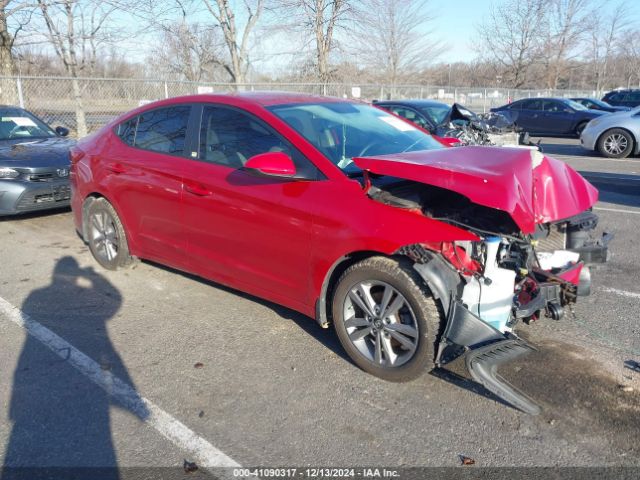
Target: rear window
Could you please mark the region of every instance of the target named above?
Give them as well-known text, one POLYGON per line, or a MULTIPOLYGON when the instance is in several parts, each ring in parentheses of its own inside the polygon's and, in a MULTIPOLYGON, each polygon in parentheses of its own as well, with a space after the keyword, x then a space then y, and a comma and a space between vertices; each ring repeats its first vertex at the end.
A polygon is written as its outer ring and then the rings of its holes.
POLYGON ((176 106, 175 107, 159 108, 145 112, 119 125, 116 133, 126 144, 138 148, 171 155, 184 156, 187 128, 191 106, 176 106))
POLYGON ((134 146, 135 135, 138 118, 137 116, 123 123, 118 126, 117 134, 127 145, 134 146))

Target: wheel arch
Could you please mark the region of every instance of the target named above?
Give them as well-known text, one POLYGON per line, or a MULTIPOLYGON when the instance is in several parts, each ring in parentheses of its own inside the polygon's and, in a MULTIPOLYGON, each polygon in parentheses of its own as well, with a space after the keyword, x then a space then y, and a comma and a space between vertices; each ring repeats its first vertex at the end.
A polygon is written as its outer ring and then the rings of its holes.
POLYGON ((344 271, 352 265, 367 258, 375 256, 381 256, 390 257, 390 255, 379 251, 369 250, 361 250, 352 252, 339 257, 331 266, 326 273, 323 280, 318 298, 316 300, 315 313, 316 321, 324 328, 328 328, 331 317, 331 309, 328 300, 332 298, 336 283, 344 271))
POLYGON ((628 133, 632 137, 633 145, 632 152, 637 154, 640 149, 640 141, 632 131, 627 128, 623 127, 610 127, 603 131, 597 138, 595 143, 596 149, 598 146, 600 141, 604 136, 608 132, 612 130, 617 129, 622 130, 628 133))
POLYGON ((82 238, 85 243, 88 243, 88 214, 90 206, 98 199, 102 198, 110 204, 116 212, 123 226, 130 252, 133 252, 135 248, 135 242, 132 238, 131 231, 127 223, 127 219, 123 216, 119 208, 109 197, 98 191, 93 191, 88 194, 85 197, 82 204, 82 219, 81 232, 82 238))
POLYGON ((406 260, 412 262, 416 270, 434 296, 436 301, 445 314, 449 309, 449 295, 452 289, 456 289, 460 280, 458 275, 452 267, 437 253, 424 251, 426 256, 430 260, 428 264, 418 263, 410 254, 410 250, 401 247, 392 254, 371 250, 356 251, 342 256, 336 260, 326 273, 316 302, 315 315, 316 321, 324 328, 328 328, 331 321, 331 303, 337 282, 344 271, 354 264, 371 257, 376 256, 406 260))

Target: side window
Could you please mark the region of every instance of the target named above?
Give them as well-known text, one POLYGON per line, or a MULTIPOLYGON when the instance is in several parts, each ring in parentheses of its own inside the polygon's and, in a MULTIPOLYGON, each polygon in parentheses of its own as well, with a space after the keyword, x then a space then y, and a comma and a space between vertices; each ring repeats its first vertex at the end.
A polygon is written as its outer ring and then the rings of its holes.
POLYGON ((621 101, 624 99, 624 95, 620 93, 617 93, 610 95, 608 98, 609 101, 617 101, 615 102, 621 101))
POLYGON ((317 178, 318 171, 314 165, 310 162, 296 149, 269 128, 262 122, 252 116, 233 109, 213 106, 203 106, 200 134, 199 156, 201 160, 226 166, 237 169, 243 167, 247 160, 255 155, 270 152, 284 152, 292 158, 299 174, 309 178, 317 178))
POLYGON ((543 104, 544 111, 552 112, 553 113, 564 112, 568 107, 565 105, 559 102, 555 101, 544 101, 543 104))
POLYGON ((176 107, 160 108, 140 114, 135 136, 134 147, 172 155, 180 156, 184 156, 185 140, 191 106, 177 106, 176 107))
POLYGON ((527 100, 523 101, 522 105, 522 109, 527 110, 542 110, 542 101, 537 99, 533 99, 531 100, 527 100))
POLYGON ((423 128, 427 128, 429 127, 422 117, 414 111, 410 109, 404 107, 396 106, 391 107, 391 111, 395 114, 404 118, 414 123, 423 128))
POLYGON ((510 104, 506 107, 506 109, 511 110, 518 110, 522 109, 522 106, 524 102, 518 101, 515 102, 510 104))
POLYGON ((135 145, 134 144, 136 128, 139 116, 136 116, 122 123, 118 127, 117 134, 122 140, 122 141, 131 146, 135 145))
POLYGON ((629 96, 628 101, 635 102, 640 102, 640 91, 635 91, 637 92, 633 92, 629 93, 628 98, 629 96))

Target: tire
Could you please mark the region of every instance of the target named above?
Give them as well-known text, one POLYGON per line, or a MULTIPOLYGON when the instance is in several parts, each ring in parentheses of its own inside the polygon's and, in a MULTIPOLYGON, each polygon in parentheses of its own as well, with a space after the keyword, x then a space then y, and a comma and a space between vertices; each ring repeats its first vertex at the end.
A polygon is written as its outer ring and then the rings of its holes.
POLYGON ((130 255, 125 231, 121 221, 112 205, 105 198, 99 198, 91 203, 88 210, 87 221, 88 242, 91 253, 100 265, 109 270, 115 270, 130 267, 136 260, 130 255))
POLYGON ((435 344, 439 337, 443 317, 433 296, 409 262, 385 257, 372 257, 348 267, 338 280, 332 300, 332 309, 334 328, 345 351, 357 366, 369 373, 385 380, 397 382, 409 381, 434 368, 435 344), (384 305, 389 286, 392 290, 386 302, 389 315, 385 316, 381 310, 384 305), (368 311, 375 314, 369 316, 362 306, 369 297, 368 311), (404 302, 398 309, 394 307, 404 302))
POLYGON ((605 131, 598 140, 597 145, 598 152, 608 158, 617 158, 615 159, 625 158, 629 156, 633 150, 634 144, 634 138, 629 132, 623 129, 616 128, 605 131))

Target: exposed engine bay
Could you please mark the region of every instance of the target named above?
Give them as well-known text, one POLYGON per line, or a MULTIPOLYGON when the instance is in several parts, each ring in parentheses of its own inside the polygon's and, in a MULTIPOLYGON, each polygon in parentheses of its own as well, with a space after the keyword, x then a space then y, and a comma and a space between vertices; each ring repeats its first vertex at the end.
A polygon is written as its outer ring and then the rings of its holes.
POLYGON ((541 151, 540 143, 534 144, 530 139, 528 133, 524 132, 517 128, 513 119, 508 112, 477 114, 458 103, 454 103, 447 117, 438 125, 433 133, 441 137, 452 137, 460 140, 460 146, 471 145, 509 146, 513 147, 522 146, 533 147, 541 151))
POLYGON ((397 253, 410 257, 415 263, 414 268, 419 272, 447 313, 447 323, 441 336, 436 364, 443 365, 466 353, 467 365, 474 379, 496 394, 524 411, 537 414, 540 407, 497 375, 495 366, 533 349, 512 332, 518 323, 530 324, 544 317, 559 321, 580 295, 588 295, 590 291, 590 275, 587 263, 604 262, 608 257, 607 245, 613 235, 605 233, 599 240, 594 236, 598 217, 589 210, 570 218, 538 225, 534 234, 523 234, 507 212, 475 204, 463 195, 439 187, 391 177, 371 175, 368 193, 370 198, 395 207, 419 211, 425 216, 469 230, 479 237, 480 241, 450 242, 406 246, 397 253))

